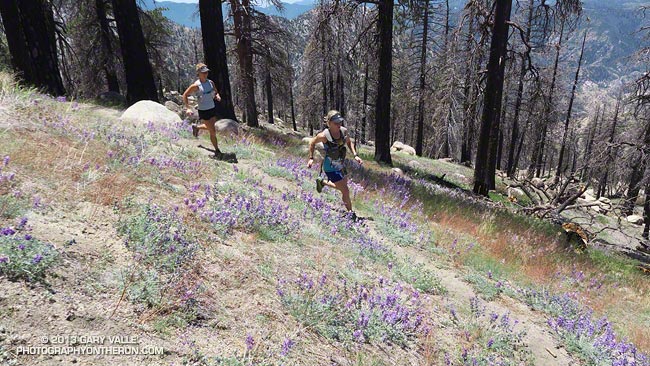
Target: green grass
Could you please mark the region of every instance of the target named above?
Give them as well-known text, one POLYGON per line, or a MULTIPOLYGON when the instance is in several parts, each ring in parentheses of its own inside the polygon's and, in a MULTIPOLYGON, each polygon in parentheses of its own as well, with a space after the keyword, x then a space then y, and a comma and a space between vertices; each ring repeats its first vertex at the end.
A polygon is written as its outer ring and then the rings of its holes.
POLYGON ((267 280, 271 280, 273 277, 273 269, 274 267, 272 263, 268 261, 264 261, 257 266, 257 269, 260 275, 267 280))
POLYGON ((20 228, 16 228, 14 234, 0 234, 0 273, 10 279, 15 280, 20 280, 45 282, 45 278, 51 267, 56 263, 59 254, 52 244, 44 242, 32 237, 20 228))
POLYGON ((463 264, 477 272, 481 273, 485 275, 491 274, 494 279, 499 280, 512 278, 516 276, 519 269, 516 265, 504 263, 487 253, 482 249, 478 247, 474 247, 471 251, 470 254, 465 257, 463 264))
POLYGON ((11 194, 6 194, 4 195, 0 195, 0 217, 6 219, 14 219, 19 217, 23 215, 27 210, 29 206, 27 200, 21 197, 17 197, 11 194))
POLYGON ((447 289, 442 284, 438 276, 434 272, 429 269, 422 263, 416 264, 411 263, 407 258, 394 263, 393 272, 395 280, 400 280, 410 284, 416 289, 425 293, 439 295, 447 293, 447 289))
POLYGON ((590 262, 603 273, 606 273, 609 277, 616 278, 620 278, 632 280, 648 280, 638 269, 636 261, 618 254, 605 253, 605 252, 595 249, 586 250, 586 254, 590 262))
POLYGON ((482 275, 475 272, 472 272, 464 277, 465 281, 473 285, 474 289, 478 293, 480 297, 487 301, 492 301, 499 297, 503 291, 503 287, 492 281, 482 275))

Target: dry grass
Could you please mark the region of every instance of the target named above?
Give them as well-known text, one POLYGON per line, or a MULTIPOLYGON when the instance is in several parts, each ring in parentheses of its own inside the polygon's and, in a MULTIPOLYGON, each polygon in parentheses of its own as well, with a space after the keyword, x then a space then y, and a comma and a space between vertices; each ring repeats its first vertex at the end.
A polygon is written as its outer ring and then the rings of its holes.
MULTIPOLYGON (((650 351, 650 326, 640 320, 650 313, 650 285, 648 278, 639 273, 620 277, 619 282, 612 279, 612 273, 600 289, 590 289, 589 286, 567 287, 558 279, 567 276, 571 276, 574 271, 583 271, 587 284, 591 278, 598 278, 603 275, 603 270, 585 254, 579 254, 566 246, 563 236, 550 236, 538 233, 532 230, 521 232, 498 230, 494 232, 487 232, 481 229, 472 218, 453 214, 437 214, 440 227, 449 229, 440 243, 449 249, 452 240, 462 235, 469 235, 487 251, 488 255, 505 264, 514 265, 518 272, 514 279, 527 283, 548 287, 556 291, 576 291, 584 303, 592 308, 597 316, 607 316, 615 325, 617 329, 640 349, 646 352, 650 351)), ((455 258, 459 265, 465 262, 465 256, 455 258)), ((508 227, 503 223, 498 223, 497 228, 508 227)))

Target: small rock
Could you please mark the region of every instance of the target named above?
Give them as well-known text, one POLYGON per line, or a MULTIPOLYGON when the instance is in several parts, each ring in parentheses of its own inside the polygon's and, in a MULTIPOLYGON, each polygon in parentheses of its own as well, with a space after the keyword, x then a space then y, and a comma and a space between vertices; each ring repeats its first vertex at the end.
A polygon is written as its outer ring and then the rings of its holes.
POLYGON ((403 147, 401 151, 413 156, 417 155, 416 154, 416 150, 412 147, 408 145, 403 145, 403 147))
POLYGON ((627 216, 626 220, 631 223, 637 225, 641 225, 644 223, 644 219, 642 216, 638 215, 629 215, 631 216, 627 216))
POLYGON ((609 205, 611 204, 611 200, 609 198, 602 196, 598 199, 599 202, 609 205))
POLYGON ((151 123, 155 125, 163 124, 164 125, 174 125, 183 122, 179 116, 179 115, 169 110, 163 105, 150 100, 142 100, 130 106, 121 116, 119 120, 143 124, 144 125, 151 123))
POLYGON ((543 180, 540 178, 533 178, 531 181, 531 182, 535 187, 540 189, 544 188, 545 184, 543 180))
POLYGON ((392 144, 391 149, 391 150, 396 149, 393 151, 399 151, 403 149, 404 145, 403 143, 399 141, 396 141, 392 144))
POLYGON ((178 113, 181 111, 181 106, 172 101, 166 101, 164 104, 166 108, 173 112, 178 113))
POLYGON ((596 198, 589 194, 589 193, 585 193, 581 196, 585 201, 590 202, 596 201, 596 198))
POLYGON ((403 171, 399 168, 392 168, 392 174, 399 175, 397 176, 402 176, 404 175, 403 171))

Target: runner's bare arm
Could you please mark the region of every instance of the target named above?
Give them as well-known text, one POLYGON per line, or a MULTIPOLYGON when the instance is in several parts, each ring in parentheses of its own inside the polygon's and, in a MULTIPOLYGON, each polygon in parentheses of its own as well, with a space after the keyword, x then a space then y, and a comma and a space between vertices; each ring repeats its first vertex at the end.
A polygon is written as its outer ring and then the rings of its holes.
POLYGON ((191 84, 182 95, 183 101, 185 107, 188 111, 188 113, 191 113, 191 108, 190 110, 188 96, 191 94, 195 93, 198 88, 199 87, 195 84, 191 84))
POLYGON ((214 100, 215 99, 217 101, 221 101, 221 97, 215 84, 211 79, 210 81, 211 83, 215 92, 214 100))
POLYGON ((348 135, 346 138, 346 142, 350 150, 354 155, 355 160, 360 164, 363 164, 363 160, 359 157, 350 137, 348 135))
POLYGON ((311 167, 313 163, 313 156, 315 148, 315 145, 320 142, 324 142, 328 140, 322 132, 318 134, 311 140, 311 141, 309 145, 309 154, 308 167, 311 167))

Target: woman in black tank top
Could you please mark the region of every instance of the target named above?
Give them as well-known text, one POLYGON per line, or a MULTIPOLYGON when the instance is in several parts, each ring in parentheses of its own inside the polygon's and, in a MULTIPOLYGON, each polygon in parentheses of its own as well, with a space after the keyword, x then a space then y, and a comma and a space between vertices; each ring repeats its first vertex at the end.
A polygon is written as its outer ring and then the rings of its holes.
POLYGON ((332 110, 324 118, 328 126, 328 128, 317 134, 310 143, 309 148, 309 154, 308 167, 311 167, 313 163, 313 155, 316 143, 322 142, 326 146, 326 155, 321 168, 328 177, 327 181, 323 180, 320 176, 317 180, 317 191, 320 193, 323 187, 327 186, 341 191, 343 200, 347 211, 351 214, 353 219, 356 219, 356 215, 352 210, 352 204, 347 183, 348 181, 346 169, 343 164, 345 157, 345 145, 347 146, 354 155, 355 159, 359 164, 363 164, 362 160, 358 155, 349 137, 346 133, 346 129, 340 125, 344 120, 338 111, 332 110), (341 146, 341 141, 345 144, 341 146))

